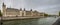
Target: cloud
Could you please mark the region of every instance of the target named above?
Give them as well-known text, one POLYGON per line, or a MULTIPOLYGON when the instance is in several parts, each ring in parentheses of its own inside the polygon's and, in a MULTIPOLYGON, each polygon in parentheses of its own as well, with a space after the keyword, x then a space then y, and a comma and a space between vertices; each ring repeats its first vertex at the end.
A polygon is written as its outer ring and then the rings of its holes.
POLYGON ((59 4, 60 0, 25 0, 26 2, 26 6, 30 6, 29 7, 39 11, 42 11, 50 14, 54 14, 58 15, 58 11, 60 11, 60 7, 59 9, 60 5, 60 2, 59 4))
POLYGON ((2 7, 2 1, 4 0, 0 0, 0 11, 2 7))

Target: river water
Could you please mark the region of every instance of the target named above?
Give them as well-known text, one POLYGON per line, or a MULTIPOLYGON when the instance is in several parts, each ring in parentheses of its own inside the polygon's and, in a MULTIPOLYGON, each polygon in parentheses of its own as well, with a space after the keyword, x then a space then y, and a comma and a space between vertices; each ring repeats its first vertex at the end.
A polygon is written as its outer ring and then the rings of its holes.
POLYGON ((58 18, 59 17, 54 18, 56 17, 46 17, 48 18, 44 18, 34 19, 27 19, 17 20, 13 20, 3 21, 3 25, 52 25, 58 18))

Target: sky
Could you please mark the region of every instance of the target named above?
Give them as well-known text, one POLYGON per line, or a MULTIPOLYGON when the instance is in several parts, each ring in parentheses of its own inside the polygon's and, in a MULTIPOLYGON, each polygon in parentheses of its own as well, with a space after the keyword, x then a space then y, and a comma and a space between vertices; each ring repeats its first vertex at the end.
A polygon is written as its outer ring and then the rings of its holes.
POLYGON ((4 2, 8 8, 9 7, 18 9, 22 8, 22 9, 26 8, 24 9, 29 10, 31 9, 36 10, 40 12, 44 12, 48 14, 54 15, 58 15, 58 14, 60 10, 60 0, 0 0, 0 9, 2 9, 2 3, 4 2))

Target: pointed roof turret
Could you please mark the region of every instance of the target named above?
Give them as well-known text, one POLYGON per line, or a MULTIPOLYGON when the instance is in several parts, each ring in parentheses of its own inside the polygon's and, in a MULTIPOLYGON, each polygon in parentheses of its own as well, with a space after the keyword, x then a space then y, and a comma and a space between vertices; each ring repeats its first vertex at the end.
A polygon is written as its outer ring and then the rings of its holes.
POLYGON ((2 5, 2 6, 6 6, 4 3, 4 1, 2 5))
POLYGON ((4 6, 4 1, 3 4, 4 6))
POLYGON ((22 8, 20 8, 20 11, 22 11, 22 8))
POLYGON ((29 10, 32 11, 32 10, 33 9, 29 10))
POLYGON ((25 12, 25 7, 24 10, 25 12))

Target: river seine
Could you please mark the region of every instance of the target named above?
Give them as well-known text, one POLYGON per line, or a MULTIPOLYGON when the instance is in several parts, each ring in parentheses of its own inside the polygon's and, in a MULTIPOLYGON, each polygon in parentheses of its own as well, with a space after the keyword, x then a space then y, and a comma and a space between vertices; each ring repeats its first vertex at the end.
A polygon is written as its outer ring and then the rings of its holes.
POLYGON ((18 20, 11 20, 3 21, 3 25, 52 25, 58 18, 59 17, 54 18, 56 17, 45 17, 47 18, 43 18, 35 19, 24 19, 20 20, 22 19, 18 20))

